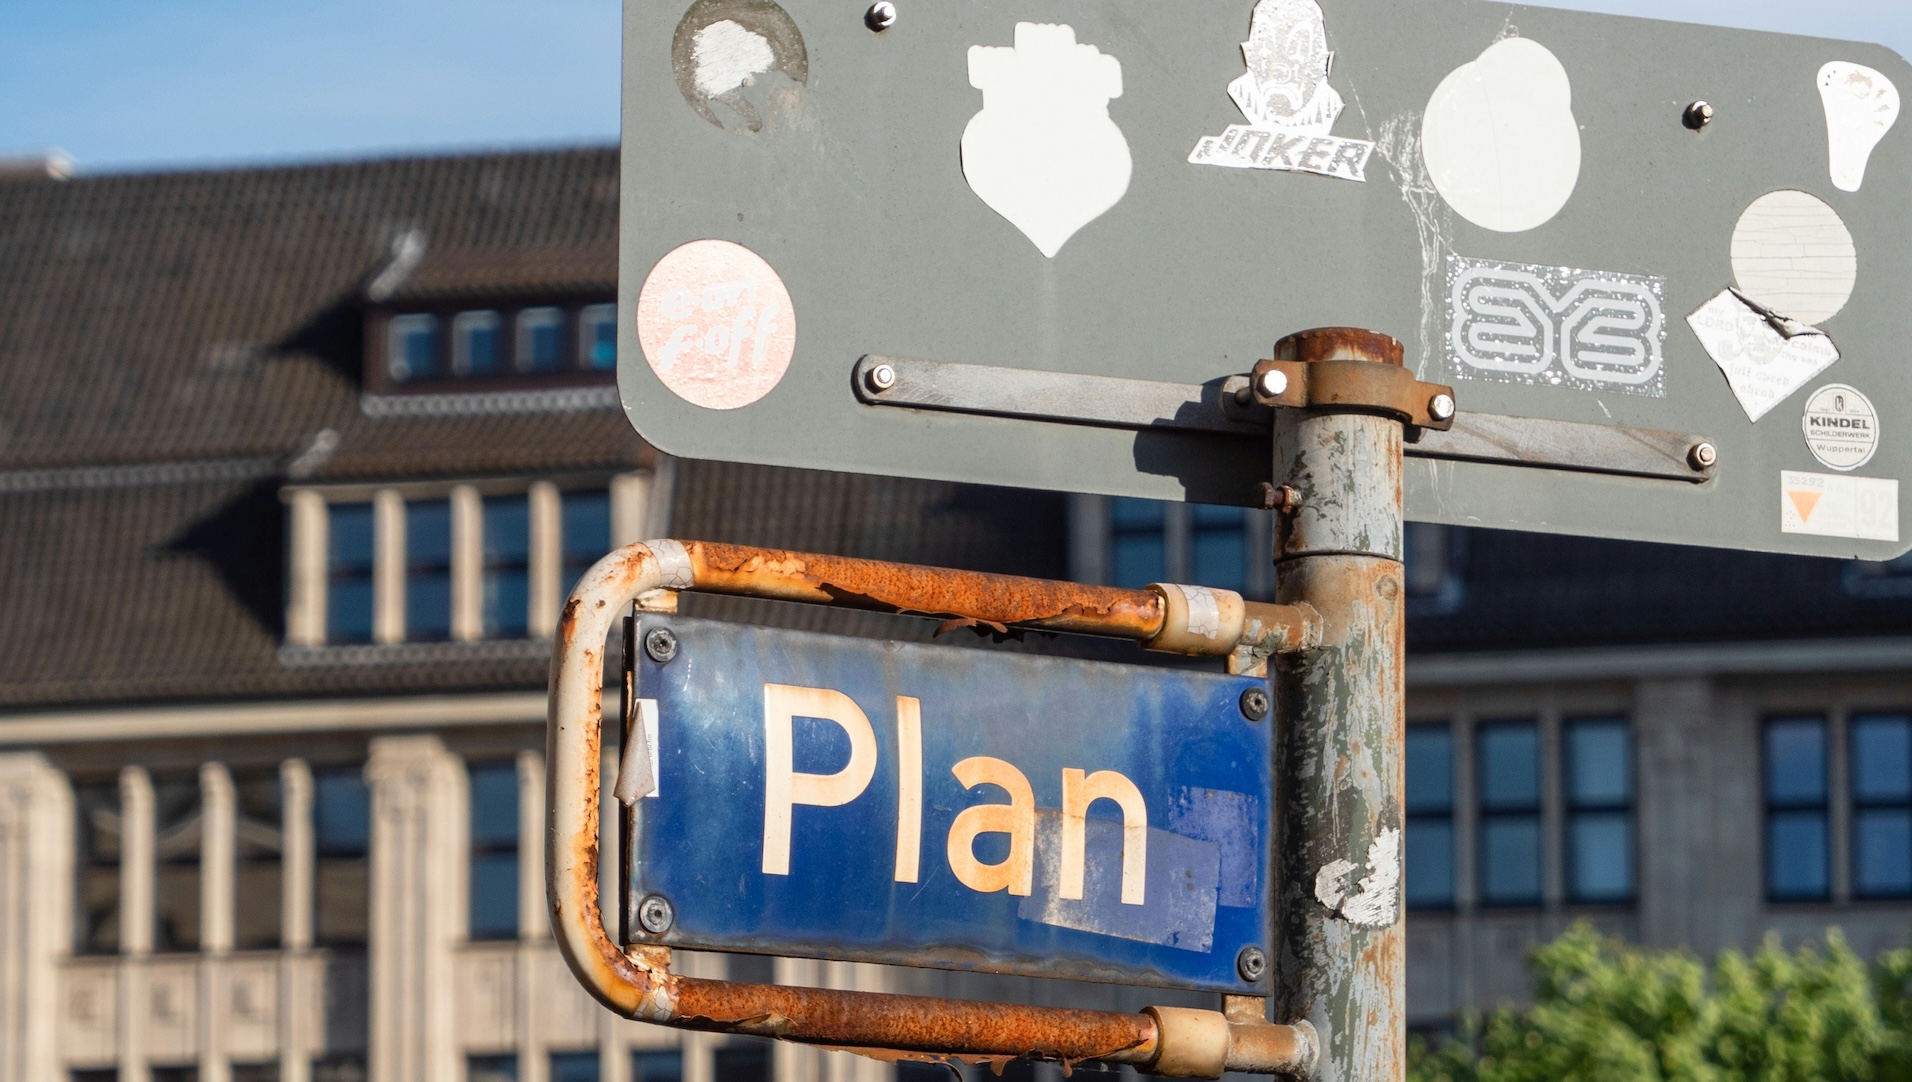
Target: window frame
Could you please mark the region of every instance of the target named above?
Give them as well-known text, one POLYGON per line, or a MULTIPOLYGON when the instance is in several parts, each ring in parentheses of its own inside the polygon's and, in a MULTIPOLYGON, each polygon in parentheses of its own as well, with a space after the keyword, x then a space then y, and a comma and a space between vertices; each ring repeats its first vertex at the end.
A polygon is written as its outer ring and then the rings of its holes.
MULTIPOLYGON (((1847 864, 1851 895, 1856 901, 1902 901, 1912 897, 1912 876, 1908 877, 1906 886, 1893 890, 1868 889, 1863 883, 1862 850, 1859 823, 1866 812, 1900 811, 1912 818, 1912 777, 1908 778, 1907 790, 1893 799, 1862 795, 1859 781, 1861 753, 1857 733, 1860 726, 1870 722, 1892 720, 1900 722, 1912 738, 1912 711, 1870 710, 1852 712, 1845 720, 1847 767, 1846 803, 1848 815, 1847 844, 1849 857, 1847 864)), ((1907 854, 1908 865, 1912 865, 1912 853, 1907 854)))
POLYGON ((441 317, 437 312, 411 311, 391 315, 386 322, 386 332, 384 336, 384 364, 381 369, 394 385, 403 385, 432 382, 444 379, 444 345, 440 331, 441 317), (410 372, 408 361, 406 372, 401 375, 397 368, 407 351, 402 348, 401 341, 411 328, 423 328, 431 333, 431 365, 428 371, 421 373, 410 372))
POLYGON ((520 904, 521 887, 525 873, 522 839, 519 835, 520 808, 524 795, 516 759, 485 758, 468 760, 465 765, 468 780, 466 857, 468 864, 467 887, 467 939, 472 942, 507 942, 517 940, 524 917, 520 904), (476 870, 480 858, 495 858, 507 855, 511 858, 513 871, 511 890, 506 894, 512 919, 510 929, 488 927, 482 930, 478 927, 479 885, 476 870), (482 771, 509 777, 514 799, 510 808, 513 827, 509 840, 482 838, 477 827, 481 805, 477 775, 482 771))
POLYGON ((1479 906, 1488 909, 1531 909, 1545 905, 1547 889, 1546 860, 1545 787, 1546 747, 1542 737, 1541 719, 1537 716, 1499 717, 1475 722, 1472 734, 1474 775, 1473 796, 1475 811, 1475 888, 1479 906), (1531 733, 1534 746, 1533 779, 1533 797, 1530 803, 1490 806, 1487 796, 1489 776, 1485 761, 1487 745, 1486 735, 1490 730, 1524 728, 1531 733), (1489 888, 1490 862, 1488 833, 1491 826, 1525 819, 1533 824, 1535 882, 1531 894, 1518 897, 1491 897, 1489 888))
POLYGON ((1767 905, 1818 905, 1832 901, 1835 866, 1833 858, 1832 805, 1832 719, 1825 713, 1769 715, 1761 723, 1759 752, 1761 805, 1761 897, 1767 905), (1820 794, 1816 802, 1803 800, 1777 803, 1773 793, 1772 750, 1771 735, 1777 726, 1803 722, 1816 723, 1819 732, 1821 773, 1820 794), (1816 894, 1782 894, 1775 889, 1773 876, 1775 868, 1774 823, 1777 818, 1814 813, 1819 815, 1820 850, 1824 863, 1822 874, 1823 888, 1816 894))
POLYGON ((564 372, 566 358, 569 354, 566 348, 565 333, 569 321, 565 309, 556 305, 533 305, 518 309, 514 319, 513 349, 509 367, 512 372, 528 375, 548 375, 564 372), (534 337, 539 327, 536 323, 555 331, 557 340, 550 366, 546 368, 533 367, 534 337))
POLYGON ((618 320, 617 305, 613 302, 603 303, 590 303, 579 306, 577 313, 578 345, 576 356, 576 367, 580 372, 594 373, 615 372, 617 367, 617 328, 618 320), (595 327, 606 322, 612 327, 612 356, 608 365, 598 365, 593 354, 596 343, 595 327))
POLYGON ((450 373, 454 378, 466 380, 487 379, 510 374, 511 368, 502 313, 497 308, 463 309, 454 314, 450 322, 451 334, 451 356, 450 373), (495 355, 491 369, 476 373, 472 368, 469 338, 471 331, 487 329, 494 335, 495 355))
MULTIPOLYGON (((1459 798, 1456 787, 1458 742, 1454 738, 1453 724, 1447 721, 1410 721, 1406 726, 1405 748, 1411 749, 1416 731, 1432 735, 1437 733, 1443 737, 1447 759, 1447 790, 1444 808, 1416 807, 1410 793, 1404 798, 1403 809, 1405 855, 1403 862, 1402 898, 1405 906, 1415 912, 1450 912, 1458 908, 1460 889, 1458 865, 1459 818, 1457 813, 1459 798), (1445 901, 1418 900, 1411 896, 1406 864, 1414 850, 1411 840, 1417 825, 1445 825, 1448 836, 1447 888, 1445 901)), ((1404 758, 1404 793, 1407 788, 1408 763, 1404 758)))
POLYGON ((1579 907, 1628 907, 1637 904, 1639 892, 1638 814, 1638 754, 1632 718, 1622 714, 1575 715, 1562 720, 1560 746, 1560 786, 1562 814, 1561 846, 1563 889, 1567 903, 1579 907), (1577 879, 1577 825, 1584 817, 1617 815, 1621 816, 1625 831, 1627 888, 1621 896, 1597 896, 1584 893, 1577 879), (1575 792, 1574 733, 1577 728, 1589 728, 1612 725, 1621 731, 1624 742, 1625 793, 1617 799, 1603 800, 1581 797, 1575 792))

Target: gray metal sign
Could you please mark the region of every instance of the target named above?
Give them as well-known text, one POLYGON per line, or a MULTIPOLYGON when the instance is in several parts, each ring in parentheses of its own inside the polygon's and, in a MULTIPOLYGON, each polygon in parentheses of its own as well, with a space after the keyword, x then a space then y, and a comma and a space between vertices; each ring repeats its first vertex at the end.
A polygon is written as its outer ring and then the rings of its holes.
POLYGON ((1912 331, 1912 134, 1897 116, 1912 67, 1882 47, 1456 0, 1222 0, 1197 6, 1134 0, 905 0, 887 11, 815 0, 626 4, 620 390, 634 425, 674 455, 1257 506, 1270 471, 1269 440, 1233 392, 1278 336, 1315 325, 1363 326, 1401 338, 1417 376, 1454 387, 1461 417, 1409 451, 1406 510, 1415 520, 1880 559, 1912 546, 1897 487, 1912 470, 1912 414, 1900 346, 1912 331))

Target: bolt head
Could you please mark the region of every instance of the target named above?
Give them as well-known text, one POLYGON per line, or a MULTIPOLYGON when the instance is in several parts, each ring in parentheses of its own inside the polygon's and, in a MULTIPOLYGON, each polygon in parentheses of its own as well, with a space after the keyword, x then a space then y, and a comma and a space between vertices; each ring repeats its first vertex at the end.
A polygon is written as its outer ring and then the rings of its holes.
POLYGON ((866 374, 866 383, 872 391, 879 392, 887 391, 895 386, 897 382, 897 373, 893 366, 887 363, 881 363, 871 367, 866 374))
POLYGON ((1239 699, 1240 711, 1249 721, 1258 722, 1266 718, 1270 709, 1270 699, 1266 689, 1259 687, 1251 687, 1243 692, 1239 699))
POLYGON ((661 935, 668 931, 674 922, 674 909, 663 895, 653 894, 644 898, 640 903, 638 911, 639 924, 647 932, 654 935, 661 935))
POLYGON ((678 642, 673 632, 666 628, 653 628, 645 636, 644 647, 646 654, 654 661, 660 664, 666 663, 674 658, 678 650, 678 642))
POLYGON ((1718 452, 1716 446, 1709 441, 1703 441, 1694 445, 1690 450, 1688 456, 1689 465, 1696 470, 1710 469, 1718 463, 1718 452))
POLYGON ((867 10, 864 20, 867 27, 874 32, 881 33, 892 27, 897 20, 897 8, 888 0, 880 0, 867 10))
POLYGON ((1435 420, 1444 422, 1450 420, 1455 416, 1456 404, 1454 399, 1451 395, 1444 393, 1438 393, 1430 399, 1428 408, 1430 416, 1435 420))
POLYGON ((1259 947, 1250 946, 1242 948, 1237 957, 1237 973, 1247 983, 1258 983, 1266 973, 1266 955, 1259 947))
POLYGON ((1715 107, 1707 101, 1697 100, 1688 105, 1683 113, 1682 122, 1688 128, 1696 131, 1704 127, 1715 118, 1715 107))
POLYGON ((1283 372, 1276 369, 1271 369, 1263 372, 1256 378, 1256 389, 1258 394, 1265 398, 1275 398, 1285 393, 1289 385, 1288 376, 1283 372))

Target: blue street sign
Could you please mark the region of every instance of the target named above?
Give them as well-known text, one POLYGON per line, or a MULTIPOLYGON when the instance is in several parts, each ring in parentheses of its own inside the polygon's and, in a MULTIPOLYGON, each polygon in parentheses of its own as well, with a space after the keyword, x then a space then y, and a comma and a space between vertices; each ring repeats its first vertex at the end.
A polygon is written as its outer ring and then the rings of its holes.
POLYGON ((637 635, 667 627, 677 638, 677 651, 639 651, 637 680, 654 766, 655 791, 635 804, 627 913, 633 941, 672 946, 1246 993, 1262 988, 1237 973, 1244 947, 1268 952, 1272 718, 1250 719, 1242 695, 1267 684, 1252 677, 850 638, 663 616, 644 616, 637 635))

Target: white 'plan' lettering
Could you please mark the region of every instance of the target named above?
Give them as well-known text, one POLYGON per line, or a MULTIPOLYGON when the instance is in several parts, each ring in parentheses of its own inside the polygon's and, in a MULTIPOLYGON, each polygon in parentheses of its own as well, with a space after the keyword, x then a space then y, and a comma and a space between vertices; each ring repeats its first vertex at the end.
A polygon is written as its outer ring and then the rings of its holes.
MULTIPOLYGON (((879 755, 874 727, 865 712, 847 695, 834 689, 764 684, 765 786, 761 869, 765 875, 790 875, 793 808, 799 805, 827 808, 848 805, 863 795, 875 775, 879 755), (849 737, 850 759, 833 774, 812 774, 795 771, 795 720, 798 716, 832 722, 849 737)), ((951 765, 950 772, 967 789, 989 784, 1008 794, 1008 803, 983 802, 961 810, 952 822, 945 844, 945 858, 954 877, 971 891, 1028 897, 1034 890, 1037 811, 1032 784, 1020 769, 999 757, 973 756, 951 765), (999 862, 986 863, 975 857, 974 842, 983 834, 1006 834, 1009 853, 999 862)), ((1145 905, 1148 832, 1147 809, 1143 794, 1131 779, 1117 771, 1064 768, 1061 773, 1062 807, 1057 896, 1077 901, 1083 897, 1087 864, 1086 817, 1091 804, 1104 799, 1119 807, 1123 821, 1121 904, 1145 905)), ((920 880, 923 791, 922 705, 918 699, 900 695, 895 700, 898 791, 894 880, 903 884, 920 880)))

